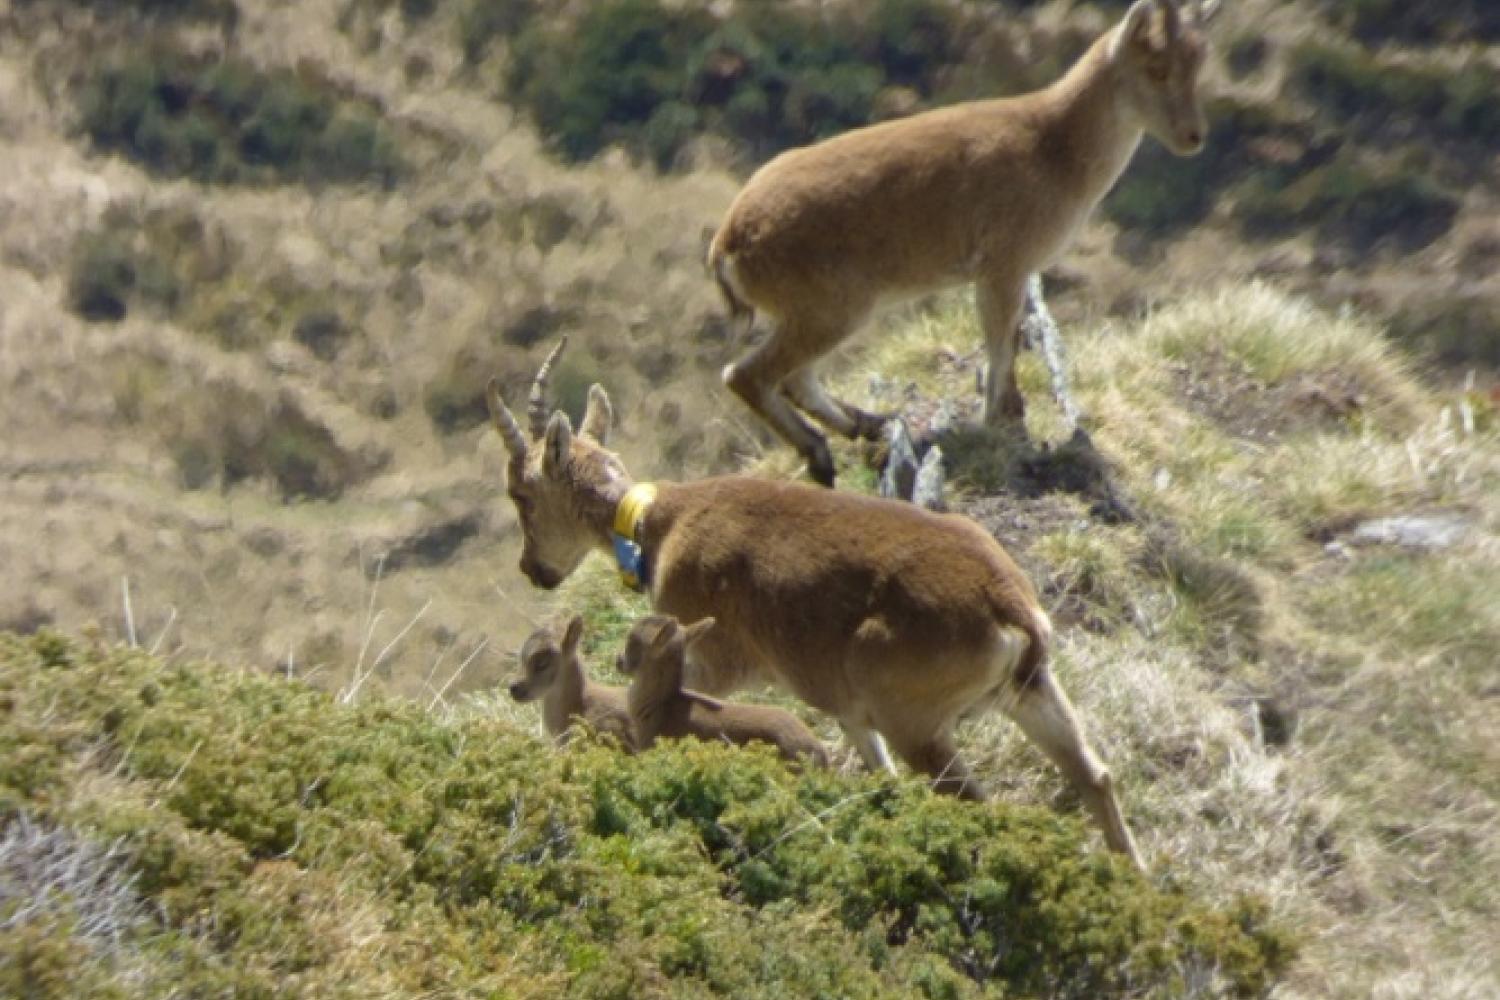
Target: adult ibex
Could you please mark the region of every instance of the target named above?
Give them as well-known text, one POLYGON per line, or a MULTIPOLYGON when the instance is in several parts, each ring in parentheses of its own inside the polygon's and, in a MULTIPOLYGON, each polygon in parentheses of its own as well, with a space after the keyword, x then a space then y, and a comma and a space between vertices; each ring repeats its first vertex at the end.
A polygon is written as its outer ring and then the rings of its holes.
POLYGON ((683 688, 684 669, 689 653, 715 626, 714 618, 703 619, 684 629, 673 616, 652 614, 639 620, 632 628, 618 660, 618 670, 632 678, 627 694, 627 705, 639 748, 648 749, 660 738, 696 737, 705 740, 720 740, 739 745, 761 742, 773 746, 787 761, 808 761, 821 766, 829 764, 827 752, 814 733, 795 715, 781 708, 721 701, 683 688))
POLYGON ((1024 405, 1013 374, 1026 281, 1058 255, 1117 179, 1147 131, 1181 156, 1196 154, 1204 145, 1206 128, 1197 89, 1206 44, 1201 29, 1218 4, 1213 0, 1180 11, 1177 0, 1137 0, 1119 25, 1101 37, 1062 78, 1042 90, 1019 97, 964 103, 861 129, 778 156, 753 175, 731 206, 712 243, 707 259, 731 312, 749 324, 757 310, 769 315, 774 327, 760 347, 723 371, 726 384, 805 458, 812 479, 830 486, 835 472, 825 437, 804 418, 803 413, 846 437, 878 437, 881 419, 828 396, 817 377, 814 364, 861 325, 879 303, 972 281, 990 358, 984 417, 989 425, 1024 422, 1024 405))
POLYGON ((589 679, 579 653, 583 624, 582 618, 575 615, 567 622, 560 640, 554 628, 544 626, 534 631, 523 644, 519 657, 522 676, 510 685, 509 692, 514 701, 525 703, 541 699, 543 722, 547 733, 559 741, 564 741, 580 720, 598 731, 614 736, 629 751, 636 746, 625 690, 596 683, 589 679))
POLYGON ((912 767, 931 776, 939 789, 977 799, 986 793, 957 752, 953 731, 960 717, 991 706, 1005 712, 1062 769, 1104 831, 1108 846, 1140 861, 1105 768, 1091 750, 1074 710, 1046 664, 1051 625, 1028 579, 990 534, 965 517, 935 514, 908 504, 792 483, 729 476, 688 483, 635 484, 617 456, 606 449, 613 411, 601 386, 592 385, 579 434, 562 411, 547 415, 546 378, 560 343, 533 384, 527 434, 518 426, 491 380, 487 396, 495 426, 509 451, 508 486, 524 534, 520 570, 538 587, 554 589, 595 549, 614 554, 625 580, 646 590, 655 609, 690 624, 712 616, 717 624, 691 651, 689 686, 715 695, 757 679, 773 679, 809 704, 836 717, 868 763, 879 763, 877 732, 912 767))

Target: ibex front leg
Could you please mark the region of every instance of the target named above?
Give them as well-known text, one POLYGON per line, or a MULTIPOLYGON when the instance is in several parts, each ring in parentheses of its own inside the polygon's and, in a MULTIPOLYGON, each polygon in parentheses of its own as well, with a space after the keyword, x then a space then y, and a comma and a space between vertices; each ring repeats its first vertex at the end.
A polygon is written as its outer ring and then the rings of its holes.
POLYGON ((986 342, 989 368, 985 388, 984 424, 991 427, 1018 426, 1024 433, 1024 401, 1016 382, 1015 366, 1020 344, 1020 311, 1025 295, 1025 274, 1018 277, 1004 275, 981 278, 976 285, 976 303, 986 342))

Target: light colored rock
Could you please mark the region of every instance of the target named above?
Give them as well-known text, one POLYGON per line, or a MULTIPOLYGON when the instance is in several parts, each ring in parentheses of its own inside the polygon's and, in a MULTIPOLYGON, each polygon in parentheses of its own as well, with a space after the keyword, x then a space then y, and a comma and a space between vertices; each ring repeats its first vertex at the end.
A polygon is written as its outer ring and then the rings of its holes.
POLYGON ((1357 525, 1347 536, 1347 543, 1358 546, 1389 545, 1432 551, 1450 548, 1462 542, 1474 527, 1471 515, 1455 511, 1444 511, 1421 514, 1409 514, 1373 519, 1357 525))

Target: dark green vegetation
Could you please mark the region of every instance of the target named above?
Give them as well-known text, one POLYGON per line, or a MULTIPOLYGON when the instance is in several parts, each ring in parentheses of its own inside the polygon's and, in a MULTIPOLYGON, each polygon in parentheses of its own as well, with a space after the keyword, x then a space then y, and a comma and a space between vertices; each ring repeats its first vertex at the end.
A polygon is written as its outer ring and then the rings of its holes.
MULTIPOLYGON (((748 166, 775 153, 885 118, 965 98, 1016 93, 1041 85, 1061 72, 1085 38, 1053 38, 1046 60, 1011 60, 983 30, 996 11, 977 4, 951 6, 928 0, 885 0, 870 10, 836 6, 818 10, 761 2, 736 5, 730 13, 651 0, 611 0, 566 13, 547 12, 528 3, 471 4, 460 23, 469 60, 481 59, 500 35, 510 39, 504 96, 528 112, 563 159, 584 160, 617 143, 664 170, 680 163, 683 150, 702 134, 726 138, 748 166)), ((1366 252, 1376 241, 1398 253, 1414 253, 1448 231, 1456 214, 1458 185, 1484 158, 1463 151, 1492 148, 1500 138, 1495 72, 1476 58, 1456 67, 1429 61, 1394 64, 1361 48, 1309 41, 1293 49, 1287 91, 1273 99, 1225 98, 1212 109, 1210 145, 1198 158, 1175 157, 1150 140, 1105 206, 1107 214, 1130 232, 1150 238, 1169 238, 1204 220, 1225 197, 1245 203, 1236 215, 1249 239, 1273 238, 1310 225, 1323 241, 1366 252), (1409 162, 1385 162, 1392 143, 1441 140, 1451 146, 1409 162), (1331 147, 1349 145, 1339 165, 1327 166, 1331 147), (1297 100, 1310 101, 1311 115, 1293 109, 1297 100)), ((1264 43, 1225 42, 1239 77, 1256 73, 1265 62, 1264 43)), ((1367 2, 1353 16, 1368 26, 1398 15, 1367 2)), ((1451 19, 1466 25, 1485 16, 1464 10, 1451 19)))
POLYGON ((1285 235, 1301 227, 1314 228, 1325 241, 1338 241, 1364 251, 1384 242, 1408 253, 1429 245, 1449 230, 1459 210, 1459 199, 1422 173, 1408 173, 1395 168, 1372 168, 1342 154, 1329 162, 1307 170, 1267 171, 1257 175, 1244 188, 1236 212, 1248 233, 1258 236, 1285 235))
POLYGON ((1372 44, 1394 40, 1425 43, 1463 43, 1477 40, 1494 41, 1500 38, 1500 9, 1486 0, 1452 0, 1439 4, 1412 3, 1407 0, 1324 0, 1323 6, 1334 23, 1363 41, 1372 44))
MULTIPOLYGON (((513 28, 527 22, 514 41, 507 79, 508 96, 529 111, 560 154, 571 160, 588 159, 608 144, 620 142, 665 169, 688 141, 703 132, 725 136, 744 146, 754 158, 841 132, 934 96, 961 55, 964 17, 951 6, 930 0, 881 0, 868 9, 838 8, 823 11, 767 2, 740 3, 728 19, 703 8, 668 5, 656 0, 611 0, 586 7, 576 20, 506 17, 513 28)), ((1005 89, 999 79, 988 82, 997 91, 1005 89)))
POLYGON ((1178 157, 1154 141, 1144 142, 1103 207, 1108 217, 1130 232, 1160 237, 1177 233, 1204 221, 1222 195, 1260 164, 1245 154, 1248 145, 1256 141, 1277 141, 1297 135, 1297 126, 1279 120, 1272 108, 1225 99, 1214 102, 1207 110, 1211 125, 1205 149, 1195 157, 1178 157))
POLYGON ((1220 913, 1144 882, 1111 857, 1087 849, 1078 825, 1044 810, 972 806, 880 781, 790 773, 767 755, 689 743, 632 758, 593 744, 560 754, 490 718, 444 723, 410 705, 378 700, 345 707, 307 686, 205 664, 168 664, 126 649, 84 645, 45 631, 30 639, 0 637, 0 820, 11 831, 22 817, 103 871, 0 925, 0 992, 31 997, 197 995, 259 996, 444 992, 524 997, 1181 995, 1215 975, 1247 994, 1263 992, 1290 957, 1288 942, 1249 900, 1220 913), (118 904, 123 886, 139 895, 140 909, 118 904), (90 893, 109 890, 112 906, 98 906, 90 893), (77 918, 108 911, 112 926, 77 918), (116 845, 112 861, 87 845, 116 845))
POLYGON ((75 247, 72 270, 69 280, 69 303, 74 312, 89 321, 116 321, 125 318, 131 301, 143 302, 168 311, 175 306, 182 292, 181 285, 169 262, 152 252, 138 252, 129 239, 120 233, 100 232, 81 239, 75 247))
POLYGON ((1408 138, 1413 134, 1427 134, 1492 147, 1500 143, 1500 108, 1494 99, 1500 78, 1487 64, 1471 58, 1458 67, 1442 65, 1404 65, 1382 60, 1363 49, 1308 40, 1290 52, 1294 83, 1317 102, 1324 112, 1372 136, 1408 138))
POLYGON ((81 90, 79 100, 83 127, 99 149, 119 152, 157 174, 218 183, 394 183, 403 169, 394 138, 369 107, 334 96, 326 87, 287 71, 266 73, 235 59, 202 62, 167 50, 136 53, 104 66, 81 90))

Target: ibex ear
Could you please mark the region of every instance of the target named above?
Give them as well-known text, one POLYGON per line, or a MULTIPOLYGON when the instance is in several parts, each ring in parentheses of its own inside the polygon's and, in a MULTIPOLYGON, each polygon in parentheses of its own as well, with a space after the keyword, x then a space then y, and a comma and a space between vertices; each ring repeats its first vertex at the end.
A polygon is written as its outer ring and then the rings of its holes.
POLYGON ((546 427, 543 457, 543 470, 549 475, 564 467, 569 459, 573 437, 573 430, 569 419, 565 412, 559 411, 552 415, 546 427))
POLYGON ((1157 0, 1136 0, 1128 10, 1117 31, 1110 45, 1110 59, 1118 59, 1127 46, 1136 42, 1147 42, 1150 28, 1150 15, 1157 0))
POLYGON ((613 419, 612 407, 608 395, 601 385, 595 383, 589 388, 587 404, 580 429, 581 435, 594 441, 603 446, 607 446, 613 419))
POLYGON ((710 616, 699 620, 684 630, 684 639, 686 647, 690 649, 699 641, 705 637, 713 628, 716 620, 710 616))
POLYGON ((561 645, 564 655, 571 656, 577 649, 581 640, 584 622, 581 615, 574 615, 567 623, 561 645))

